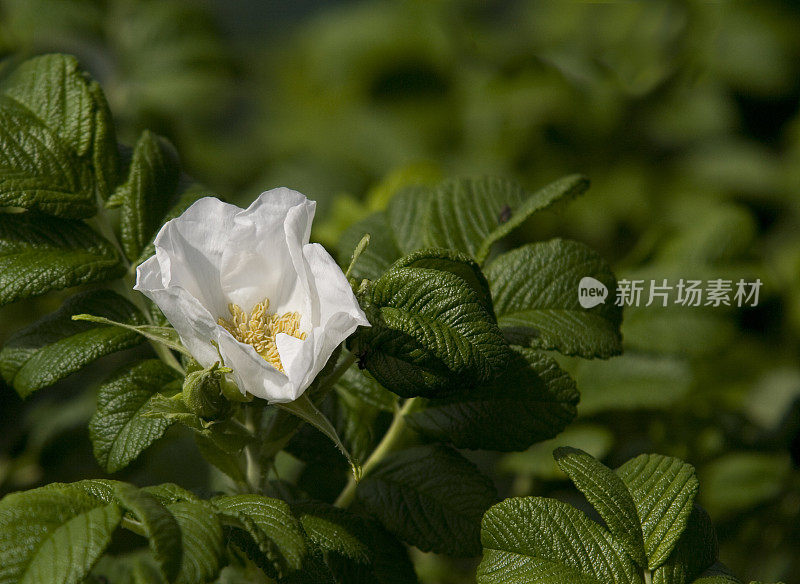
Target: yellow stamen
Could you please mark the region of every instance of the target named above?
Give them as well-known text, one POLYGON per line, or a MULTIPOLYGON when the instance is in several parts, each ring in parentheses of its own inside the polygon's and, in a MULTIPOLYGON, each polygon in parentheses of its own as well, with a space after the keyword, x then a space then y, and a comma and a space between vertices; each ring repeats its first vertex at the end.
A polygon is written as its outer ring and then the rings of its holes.
POLYGON ((231 303, 227 306, 231 316, 230 320, 219 318, 217 322, 239 341, 253 346, 258 354, 277 369, 285 373, 276 345, 275 338, 278 333, 284 333, 302 340, 306 340, 306 332, 299 332, 300 320, 300 314, 296 312, 289 312, 279 315, 268 312, 269 304, 269 299, 265 299, 253 307, 249 315, 243 311, 239 305, 231 303))

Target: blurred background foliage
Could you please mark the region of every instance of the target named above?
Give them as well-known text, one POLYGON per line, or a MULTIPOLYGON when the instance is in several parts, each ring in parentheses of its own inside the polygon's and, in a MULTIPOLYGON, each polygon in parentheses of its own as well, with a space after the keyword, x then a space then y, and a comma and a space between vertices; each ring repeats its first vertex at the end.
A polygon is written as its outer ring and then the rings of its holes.
MULTIPOLYGON (((576 498, 549 455, 558 443, 581 447, 614 466, 643 451, 680 456, 699 468, 702 501, 717 523, 723 561, 744 579, 800 581, 800 125, 800 10, 796 3, 719 1, 569 2, 450 0, 431 1, 87 0, 0 0, 0 73, 23 58, 50 51, 74 53, 105 89, 123 142, 131 143, 145 127, 171 138, 191 174, 230 201, 245 205, 262 190, 285 184, 319 201, 315 237, 330 247, 348 225, 384 205, 398 188, 447 176, 488 174, 514 177, 531 190, 567 173, 582 172, 593 180, 589 193, 561 211, 545 213, 516 233, 517 242, 568 236, 592 245, 612 262, 619 278, 760 278, 764 283, 757 308, 628 308, 624 316, 625 355, 605 362, 565 362, 583 393, 577 421, 556 440, 513 454, 474 453, 473 458, 493 473, 503 496, 529 494, 576 498)), ((92 457, 86 429, 100 372, 75 376, 23 403, 8 387, 0 388, 0 493, 53 481, 103 475, 92 457)), ((176 435, 118 477, 141 484, 172 480, 199 490, 214 491, 215 483, 191 444, 176 435)), ((422 582, 449 584, 471 582, 475 564, 416 553, 415 558, 422 582)), ((0 342, 32 316, 54 310, 62 299, 55 294, 1 311, 0 342)))

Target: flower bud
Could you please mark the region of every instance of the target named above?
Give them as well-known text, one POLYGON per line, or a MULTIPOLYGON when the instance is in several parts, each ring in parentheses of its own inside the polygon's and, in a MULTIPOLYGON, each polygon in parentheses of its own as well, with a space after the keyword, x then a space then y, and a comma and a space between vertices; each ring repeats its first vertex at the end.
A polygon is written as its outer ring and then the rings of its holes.
POLYGON ((183 384, 182 397, 185 404, 196 415, 207 420, 214 419, 224 419, 230 415, 232 408, 232 404, 223 393, 223 385, 229 383, 225 378, 225 373, 230 372, 228 368, 220 366, 218 362, 210 367, 188 373, 183 384))

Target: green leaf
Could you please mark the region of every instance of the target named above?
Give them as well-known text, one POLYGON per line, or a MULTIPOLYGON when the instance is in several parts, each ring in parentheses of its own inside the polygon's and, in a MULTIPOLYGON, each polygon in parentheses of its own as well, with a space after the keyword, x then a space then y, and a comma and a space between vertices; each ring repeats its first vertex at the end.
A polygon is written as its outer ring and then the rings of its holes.
POLYGON ((694 500, 699 484, 692 466, 678 459, 660 455, 651 454, 638 456, 619 467, 616 471, 631 493, 640 519, 649 569, 654 570, 665 562, 683 533, 692 510, 694 500))
POLYGON ((694 505, 684 531, 666 562, 653 572, 653 584, 690 584, 703 572, 718 560, 718 545, 715 531, 710 518, 704 510, 698 506, 694 505))
POLYGON ((583 584, 642 584, 637 568, 623 549, 606 530, 591 520, 582 512, 561 501, 533 497, 508 499, 488 509, 482 521, 481 538, 484 550, 483 558, 478 568, 477 584, 553 584, 558 583, 583 584))
POLYGON ((184 501, 194 501, 198 499, 193 493, 173 483, 164 483, 162 484, 145 487, 142 490, 156 496, 163 504, 169 504, 184 501))
POLYGON ((302 571, 295 574, 287 582, 302 584, 321 582, 356 584, 416 584, 417 580, 405 549, 399 542, 373 521, 353 514, 345 510, 314 502, 293 505, 293 511, 299 519, 308 539, 309 554, 305 560, 302 571))
POLYGON ((428 246, 427 239, 427 229, 430 215, 431 203, 434 197, 433 189, 420 185, 406 187, 399 191, 389 202, 386 209, 386 218, 393 233, 399 249, 402 253, 407 254, 428 246))
POLYGON ((356 459, 365 461, 379 441, 381 436, 376 429, 376 425, 381 409, 337 389, 333 402, 335 409, 335 424, 345 444, 356 459))
POLYGON ((401 267, 386 273, 372 286, 368 317, 373 327, 361 329, 353 339, 353 351, 359 355, 361 362, 382 386, 402 396, 431 395, 451 390, 474 386, 486 381, 506 366, 511 352, 494 321, 493 315, 486 311, 482 297, 460 277, 450 272, 426 268, 401 267))
POLYGON ((90 577, 84 584, 167 584, 161 571, 148 549, 141 549, 131 553, 113 556, 104 555, 94 568, 90 577))
POLYGON ((517 344, 528 344, 539 349, 556 350, 567 355, 607 358, 621 352, 621 337, 619 329, 622 317, 621 307, 615 306, 616 281, 606 262, 595 252, 586 246, 574 241, 555 239, 547 242, 526 245, 497 257, 486 269, 498 322, 510 342, 517 344), (582 277, 593 277, 607 287, 608 295, 604 303, 589 309, 583 308, 579 302, 578 287, 582 277))
POLYGON ((281 500, 257 495, 218 496, 211 501, 222 516, 236 519, 235 530, 241 534, 235 541, 251 545, 241 546, 251 559, 259 565, 271 577, 282 578, 289 573, 300 569, 306 553, 306 547, 303 530, 287 504, 281 500))
POLYGON ((85 283, 109 280, 120 276, 124 273, 119 254, 113 245, 94 232, 84 222, 65 220, 57 221, 40 216, 25 214, 0 214, 0 305, 85 283))
POLYGON ((127 466, 166 431, 171 422, 163 418, 155 418, 143 416, 154 396, 160 392, 179 389, 180 374, 156 359, 139 362, 125 367, 99 388, 97 409, 90 422, 89 429, 96 459, 107 472, 113 473, 127 466))
POLYGON ((338 392, 352 396, 359 400, 383 411, 390 412, 394 411, 398 400, 397 396, 384 388, 376 381, 363 372, 359 371, 356 367, 350 367, 337 382, 335 386, 338 392))
POLYGON ((579 396, 573 380, 549 357, 530 349, 514 347, 514 353, 505 371, 487 383, 462 394, 444 398, 426 400, 422 409, 416 409, 405 418, 410 427, 432 439, 452 442, 457 448, 483 449, 505 451, 524 450, 534 443, 554 437, 574 419, 579 396))
POLYGON ((228 452, 215 443, 209 436, 195 432, 194 437, 195 443, 202 457, 208 462, 230 478, 238 485, 247 485, 247 479, 239 453, 232 453, 228 452))
POLYGON ((345 277, 350 278, 352 270, 358 261, 361 255, 369 244, 370 240, 370 234, 365 234, 356 246, 352 253, 350 262, 345 272, 345 277))
POLYGON ((740 584, 740 580, 733 576, 725 565, 719 562, 718 562, 706 570, 698 579, 694 580, 692 584, 740 584))
POLYGON ((92 147, 95 103, 89 88, 89 79, 80 69, 75 57, 58 54, 50 54, 27 60, 14 70, 4 83, 4 93, 26 107, 48 127, 57 131, 59 138, 80 156, 86 155, 92 147))
POLYGON ((361 471, 359 463, 350 453, 339 436, 335 427, 313 403, 306 393, 292 402, 275 404, 276 407, 289 412, 310 424, 330 439, 337 448, 346 458, 356 479, 360 478, 361 471))
POLYGON ((136 333, 148 339, 159 343, 186 356, 191 358, 189 351, 182 345, 178 333, 171 326, 143 325, 133 325, 122 322, 112 320, 104 317, 90 314, 75 314, 71 320, 92 322, 122 328, 136 333))
POLYGON ((638 409, 649 410, 667 408, 686 395, 692 384, 692 369, 685 359, 668 355, 631 352, 626 348, 625 354, 606 361, 576 359, 570 363, 569 369, 573 374, 581 393, 581 415, 592 415, 601 412, 638 409))
POLYGON ((491 481, 470 462, 453 449, 439 444, 433 444, 393 452, 380 461, 358 486, 357 497, 367 511, 379 519, 387 529, 404 541, 423 550, 457 556, 473 556, 480 553, 480 522, 483 512, 496 501, 496 491, 491 481))
POLYGON ((12 336, 0 352, 0 374, 22 397, 26 397, 35 391, 51 385, 86 366, 101 357, 139 344, 143 340, 138 335, 117 328, 73 321, 72 316, 78 313, 90 311, 133 324, 143 323, 143 317, 131 303, 111 291, 105 290, 95 290, 76 295, 68 299, 59 310, 43 318, 12 336))
POLYGON ((376 280, 387 271, 394 261, 400 258, 401 254, 393 235, 387 223, 385 212, 377 212, 349 227, 341 237, 337 246, 337 253, 341 263, 348 263, 352 253, 365 234, 370 234, 370 242, 360 255, 350 274, 352 278, 376 280))
POLYGON ((437 188, 430 204, 430 212, 426 242, 431 247, 457 249, 470 255, 482 264, 488 256, 492 245, 507 235, 537 211, 547 208, 560 199, 572 197, 582 193, 588 188, 588 182, 584 177, 573 175, 561 179, 532 194, 527 193, 517 184, 501 178, 461 179, 446 181, 437 188))
POLYGON ((96 214, 95 183, 104 196, 116 181, 118 159, 113 127, 105 99, 98 85, 80 70, 77 60, 70 56, 54 54, 37 57, 23 63, 4 81, 4 94, 0 99, 0 152, 0 205, 13 205, 70 218, 88 217, 96 214))
POLYGON ((391 199, 385 212, 377 212, 349 227, 340 239, 337 251, 344 262, 366 232, 371 236, 370 246, 362 255, 352 275, 357 278, 378 279, 402 255, 424 248, 439 248, 462 252, 482 264, 488 256, 492 245, 507 235, 537 211, 548 207, 559 199, 580 194, 589 186, 585 178, 576 175, 563 178, 532 194, 527 193, 519 186, 506 180, 495 178, 448 180, 434 189, 419 185, 404 188, 391 199))
POLYGON ((175 149, 167 140, 145 130, 139 139, 134 149, 127 181, 118 188, 113 197, 121 202, 120 215, 121 242, 126 256, 132 261, 137 259, 162 224, 162 219, 168 210, 168 206, 178 186, 180 175, 180 164, 175 149))
POLYGON ((105 503, 68 484, 10 494, 0 501, 0 584, 76 584, 84 579, 110 543, 112 535, 121 521, 121 511, 117 505, 105 503))
POLYGON ((56 134, 55 130, 47 126, 25 107, 7 96, 0 95, 0 206, 21 207, 43 213, 75 219, 94 215, 97 211, 91 169, 87 161, 82 161, 56 134))
POLYGON ((177 521, 182 535, 183 557, 180 572, 176 580, 176 584, 196 584, 200 582, 206 582, 215 578, 220 570, 221 557, 224 551, 224 542, 222 526, 216 511, 211 504, 203 501, 185 501, 172 504, 167 507, 177 521))
POLYGON ((94 126, 93 164, 94 168, 96 185, 99 192, 104 199, 110 195, 119 179, 119 168, 120 164, 116 134, 109 106, 99 84, 91 81, 89 89, 96 103, 94 126))
POLYGON ((567 474, 578 489, 583 493, 605 522, 610 533, 620 545, 638 565, 644 566, 648 563, 645 554, 643 537, 636 506, 626 486, 617 474, 584 451, 568 447, 562 447, 555 450, 554 457, 561 469, 567 474))
POLYGON ((179 574, 181 567, 183 555, 182 534, 181 529, 175 517, 155 495, 126 484, 121 484, 115 490, 115 495, 123 507, 131 512, 138 521, 142 524, 149 542, 153 555, 157 562, 160 570, 167 581, 173 581, 179 574))
POLYGON ((410 254, 402 258, 393 264, 391 269, 408 268, 421 268, 452 273, 459 277, 478 294, 485 309, 490 315, 494 315, 491 293, 489 285, 478 264, 468 256, 458 251, 445 249, 424 249, 410 254))

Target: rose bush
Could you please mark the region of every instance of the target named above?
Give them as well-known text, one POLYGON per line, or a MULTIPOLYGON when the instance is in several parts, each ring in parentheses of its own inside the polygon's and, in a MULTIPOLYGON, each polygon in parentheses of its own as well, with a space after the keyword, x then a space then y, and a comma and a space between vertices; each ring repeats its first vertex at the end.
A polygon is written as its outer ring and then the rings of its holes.
POLYGON ((136 287, 160 307, 196 360, 207 368, 220 359, 215 344, 227 366, 231 367, 239 390, 278 404, 296 400, 319 374, 336 347, 360 326, 370 326, 341 269, 321 245, 308 243, 316 204, 294 190, 279 188, 262 193, 246 210, 210 197, 198 200, 179 217, 166 223, 155 238, 156 254, 138 267, 136 287))

